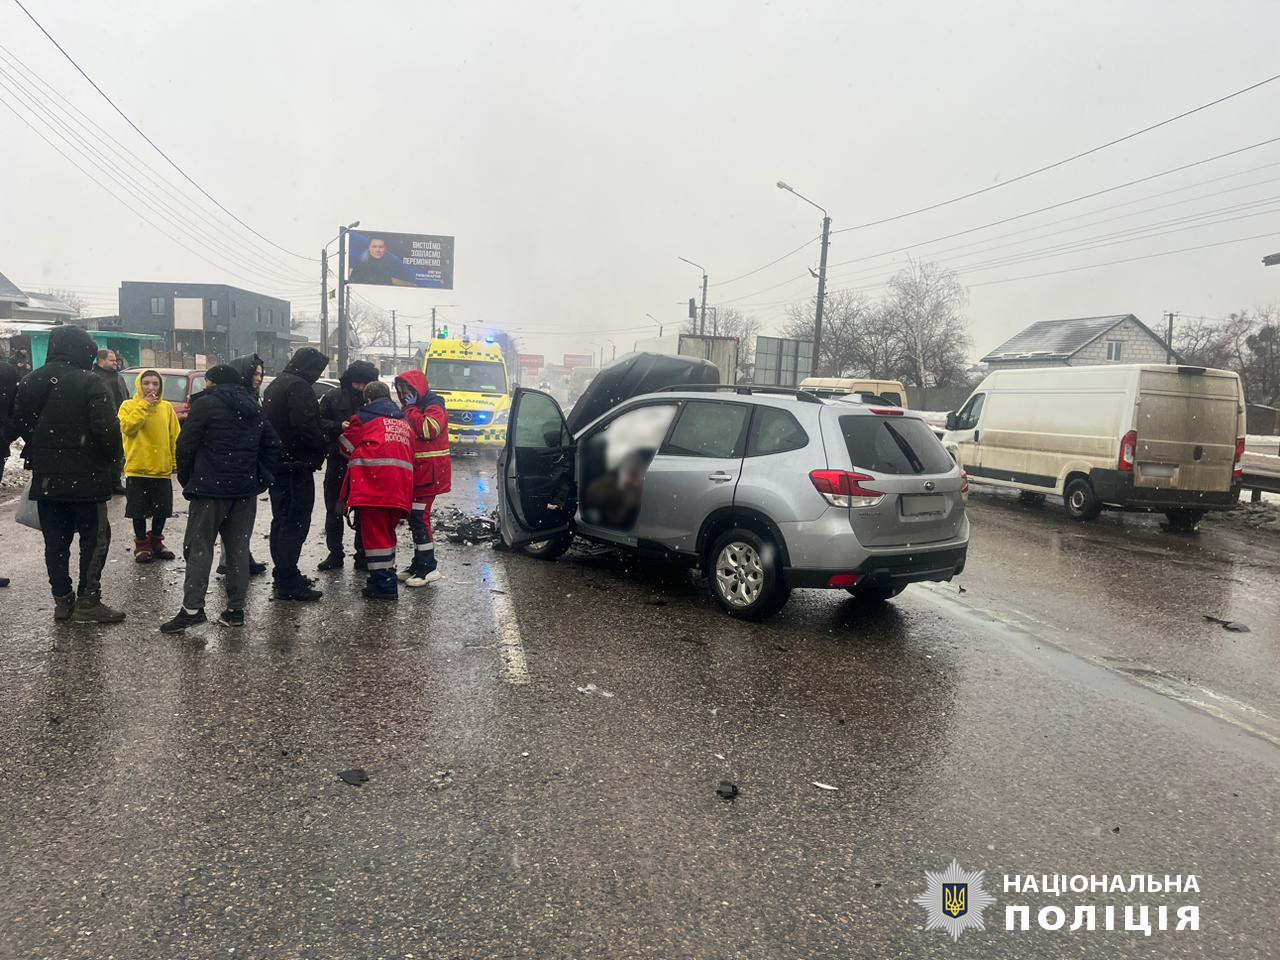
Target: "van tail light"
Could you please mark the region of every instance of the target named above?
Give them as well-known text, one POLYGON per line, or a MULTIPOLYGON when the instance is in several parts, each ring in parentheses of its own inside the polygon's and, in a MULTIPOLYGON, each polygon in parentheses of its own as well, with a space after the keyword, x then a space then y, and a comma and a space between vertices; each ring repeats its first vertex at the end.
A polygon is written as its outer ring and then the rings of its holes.
POLYGON ((815 470, 810 473, 811 482, 830 504, 839 507, 867 507, 877 505, 884 497, 883 493, 862 485, 864 481, 874 481, 874 477, 862 473, 834 470, 815 470))
POLYGON ((1129 431, 1123 438, 1121 442, 1118 466, 1119 472, 1130 473, 1134 472, 1137 441, 1137 431, 1129 431))
POLYGON ((1238 437, 1236 440, 1235 455, 1233 470, 1233 480, 1241 480, 1243 472, 1243 457, 1245 453, 1246 441, 1246 437, 1238 437))

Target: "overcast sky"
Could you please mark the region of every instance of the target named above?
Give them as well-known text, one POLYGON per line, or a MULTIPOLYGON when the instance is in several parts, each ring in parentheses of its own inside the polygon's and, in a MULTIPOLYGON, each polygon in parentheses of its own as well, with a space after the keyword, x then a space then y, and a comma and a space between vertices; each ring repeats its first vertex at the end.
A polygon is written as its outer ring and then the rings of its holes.
MULTIPOLYGON (((454 291, 355 290, 415 323, 440 303, 452 322, 512 329, 526 350, 551 356, 615 342, 619 353, 656 330, 645 314, 676 324, 701 278, 680 256, 707 266, 713 304, 731 302, 773 327, 783 321, 786 302, 812 296, 817 244, 766 270, 726 284, 819 234, 820 213, 774 186, 780 177, 829 209, 836 230, 906 212, 1009 179, 1280 73, 1280 4, 1273 2, 827 2, 366 2, 23 2, 130 117, 216 199, 278 245, 313 258, 345 221, 376 229, 456 235, 454 291)), ((1219 106, 1055 170, 941 209, 833 237, 831 287, 862 286, 873 297, 907 254, 882 255, 901 246, 961 272, 977 356, 1034 320, 1130 312, 1156 327, 1164 310, 1211 317, 1280 298, 1280 268, 1262 268, 1261 256, 1280 250, 1280 143, 939 244, 926 241, 1280 136, 1280 80, 1219 106), (1274 236, 1088 270, 994 282, 1265 234, 1274 236), (1087 240, 1093 249, 1037 250, 1087 240)), ((75 288, 100 312, 112 312, 121 279, 224 282, 285 296, 299 313, 317 313, 319 264, 282 253, 232 223, 179 246, 91 181, 5 109, 0 112, 0 271, 25 288, 75 288)), ((190 197, 201 199, 113 113, 10 0, 0 0, 0 69, 14 75, 14 57, 135 151, 190 197)), ((32 115, 0 72, 0 101, 32 115)), ((177 231, 118 187, 122 197, 178 237, 177 231)), ((109 186, 109 175, 77 158, 109 186)))

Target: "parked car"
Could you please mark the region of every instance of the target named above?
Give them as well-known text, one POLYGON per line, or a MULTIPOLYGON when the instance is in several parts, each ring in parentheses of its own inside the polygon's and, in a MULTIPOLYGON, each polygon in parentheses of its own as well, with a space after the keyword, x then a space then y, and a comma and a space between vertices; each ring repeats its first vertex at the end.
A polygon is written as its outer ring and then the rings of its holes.
MULTIPOLYGON (((616 376, 598 384, 608 367, 588 387, 569 421, 547 393, 521 388, 514 395, 507 442, 498 460, 499 529, 505 543, 535 557, 557 559, 576 536, 688 565, 705 573, 717 604, 731 616, 757 621, 778 612, 794 588, 840 588, 875 603, 896 596, 911 582, 949 580, 964 569, 968 540, 961 471, 922 419, 901 408, 830 402, 801 393, 762 387, 697 384, 654 389, 652 379, 616 376), (645 390, 619 395, 621 381, 643 382, 645 390)), ((688 358, 664 357, 664 361, 706 362, 688 358)))
POLYGON ((1239 377, 1235 372, 1189 366, 1150 364, 1000 370, 988 375, 958 412, 948 414, 944 443, 973 480, 1022 491, 1025 500, 1041 502, 1050 494, 1062 496, 1069 516, 1082 521, 1094 519, 1105 509, 1165 512, 1172 529, 1192 530, 1208 510, 1228 510, 1238 499, 1245 440, 1245 402, 1239 377))
POLYGON ((153 369, 163 377, 163 398, 173 404, 175 412, 180 423, 185 421, 188 415, 192 396, 206 388, 205 371, 173 368, 160 368, 132 367, 120 372, 128 394, 132 396, 138 374, 147 369, 153 369))

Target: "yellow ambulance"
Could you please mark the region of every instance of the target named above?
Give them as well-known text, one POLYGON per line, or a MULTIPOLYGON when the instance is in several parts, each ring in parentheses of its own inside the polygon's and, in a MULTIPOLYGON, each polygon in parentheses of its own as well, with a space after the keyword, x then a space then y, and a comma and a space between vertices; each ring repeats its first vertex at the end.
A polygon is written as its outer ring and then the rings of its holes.
POLYGON ((431 341, 423 368, 431 389, 442 396, 449 415, 449 433, 451 446, 491 449, 495 452, 505 444, 507 423, 510 410, 510 387, 505 359, 501 349, 492 338, 477 340, 464 337, 460 339, 438 338, 431 341))

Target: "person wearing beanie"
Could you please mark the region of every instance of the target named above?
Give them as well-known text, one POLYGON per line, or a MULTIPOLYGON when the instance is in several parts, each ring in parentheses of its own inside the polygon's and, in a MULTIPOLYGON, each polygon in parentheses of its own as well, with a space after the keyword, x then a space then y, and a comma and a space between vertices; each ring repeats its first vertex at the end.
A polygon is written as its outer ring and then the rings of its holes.
POLYGON ((32 474, 29 498, 37 502, 45 550, 45 562, 54 599, 54 620, 114 624, 125 620, 125 614, 101 603, 101 577, 112 538, 107 508, 116 478, 115 467, 124 454, 116 407, 101 379, 92 372, 99 347, 84 329, 68 325, 55 327, 49 336, 47 360, 44 365, 25 376, 19 384, 14 413, 15 432, 24 440, 23 458, 32 474), (79 585, 73 585, 69 569, 71 543, 79 536, 79 585))
POLYGON ((164 545, 163 534, 165 523, 173 511, 172 474, 176 466, 175 450, 180 426, 172 404, 163 399, 163 378, 156 370, 148 369, 137 374, 133 395, 119 407, 120 428, 123 436, 126 499, 125 516, 132 520, 135 540, 134 562, 148 563, 154 560, 173 560, 176 556, 164 545))
MULTIPOLYGON (((342 568, 344 561, 344 523, 338 507, 339 494, 347 471, 347 461, 342 453, 336 436, 326 452, 326 467, 323 482, 323 494, 326 511, 325 532, 328 555, 317 567, 321 572, 342 568)), ((349 365, 340 378, 340 387, 328 393, 320 400, 320 415, 323 420, 339 424, 347 422, 365 406, 364 392, 368 384, 379 380, 378 368, 369 362, 358 360, 349 365)), ((358 526, 355 533, 354 568, 361 571, 367 567, 360 531, 358 526)))
POLYGON ((228 365, 218 365, 206 372, 207 390, 193 397, 188 419, 178 439, 176 454, 178 480, 190 505, 183 547, 186 567, 182 610, 159 627, 162 633, 175 634, 208 621, 204 609, 216 540, 221 537, 225 552, 227 604, 218 621, 228 628, 245 625, 250 561, 249 544, 256 516, 257 497, 269 488, 279 460, 281 442, 236 370, 228 365))

